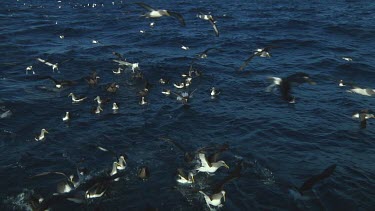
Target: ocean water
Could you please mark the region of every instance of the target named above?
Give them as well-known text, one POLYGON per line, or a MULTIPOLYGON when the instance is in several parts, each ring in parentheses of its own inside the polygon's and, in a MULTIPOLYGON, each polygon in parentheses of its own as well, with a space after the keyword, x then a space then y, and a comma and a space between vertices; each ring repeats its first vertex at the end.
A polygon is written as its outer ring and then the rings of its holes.
POLYGON ((0 131, 0 210, 30 210, 28 195, 39 194, 46 198, 56 192, 56 185, 64 177, 53 175, 36 178, 29 177, 47 171, 59 171, 74 175, 77 165, 88 169, 91 177, 110 169, 114 158, 111 154, 95 149, 96 144, 128 156, 124 177, 111 184, 103 197, 80 204, 62 200, 52 206, 52 210, 143 210, 151 208, 162 210, 208 210, 203 197, 196 190, 209 191, 210 186, 224 178, 241 159, 245 164, 240 176, 225 185, 226 199, 221 210, 372 210, 375 206, 375 122, 369 119, 367 129, 360 129, 358 120, 351 119, 352 114, 362 109, 372 109, 375 102, 375 98, 346 92, 347 88, 338 87, 338 80, 351 81, 362 87, 374 88, 375 72, 375 3, 371 1, 257 1, 191 1, 152 1, 144 2, 156 8, 170 9, 183 15, 187 27, 182 27, 176 18, 164 17, 154 20, 141 17, 146 10, 130 1, 72 1, 2 0, 0 10, 0 104, 1 108, 0 131), (174 144, 160 137, 168 138, 190 152, 203 147, 229 144, 229 149, 220 156, 231 168, 221 168, 213 175, 198 173, 194 186, 178 185, 175 180, 176 168, 192 169, 194 165, 185 163, 182 151, 174 144), (172 83, 181 81, 181 74, 187 72, 194 57, 208 48, 218 48, 209 52, 207 58, 197 60, 195 67, 202 71, 202 76, 193 79, 190 91, 197 89, 187 107, 174 98, 161 95, 162 88, 174 89, 172 83), (266 92, 265 88, 270 84, 268 77, 285 77, 297 72, 308 73, 317 85, 303 84, 292 89, 297 103, 289 104, 281 99, 279 92, 266 92), (139 62, 140 69, 152 86, 147 97, 148 105, 139 105, 139 92, 144 82, 132 79, 131 69, 118 76, 111 72, 119 66, 114 61, 113 51, 123 54, 128 62, 139 62), (300 186, 311 176, 319 173, 332 163, 338 166, 330 177, 320 182, 304 197, 296 197, 290 189, 294 186, 300 186), (109 98, 119 104, 120 110, 114 115, 110 104, 104 106, 101 115, 89 112, 97 105, 93 99, 98 95, 109 98), (254 50, 271 45, 271 58, 254 58, 243 72, 236 71, 254 50), (216 37, 210 23, 195 17, 200 12, 212 12, 221 36, 216 37), (45 76, 78 82, 75 86, 56 89, 50 80, 41 80, 45 76), (91 74, 94 68, 100 77, 98 86, 89 87, 82 78, 91 74), (85 103, 73 104, 68 96, 71 92, 89 97, 85 103), (142 166, 148 166, 151 174, 148 180, 137 179, 137 171, 142 166), (121 88, 114 94, 105 93, 105 85, 115 81, 121 88), (37 142, 33 138, 43 127, 49 131, 45 141, 37 142), (35 59, 40 58, 59 64, 59 71, 52 72, 52 68, 35 59), (210 96, 210 87, 222 89, 220 95, 212 100, 210 96), (61 120, 67 110, 73 118, 68 125, 61 120), (169 78, 172 82, 163 86, 157 82, 162 77, 169 78), (32 64, 35 75, 24 70, 32 64), (189 46, 189 50, 181 50, 181 45, 189 46), (345 61, 341 57, 351 57, 353 61, 345 61), (154 28, 148 25, 155 21, 154 28))

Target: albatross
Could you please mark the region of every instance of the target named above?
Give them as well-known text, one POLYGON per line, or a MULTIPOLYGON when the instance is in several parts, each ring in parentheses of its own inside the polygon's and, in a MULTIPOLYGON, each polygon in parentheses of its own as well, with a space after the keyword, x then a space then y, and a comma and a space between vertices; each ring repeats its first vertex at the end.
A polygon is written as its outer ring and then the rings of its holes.
POLYGON ((139 3, 135 3, 138 5, 149 11, 142 16, 145 16, 147 18, 159 18, 163 16, 171 16, 178 19, 182 26, 185 26, 185 22, 183 17, 181 14, 167 10, 163 9, 155 9, 148 5, 144 3, 138 2, 139 3))

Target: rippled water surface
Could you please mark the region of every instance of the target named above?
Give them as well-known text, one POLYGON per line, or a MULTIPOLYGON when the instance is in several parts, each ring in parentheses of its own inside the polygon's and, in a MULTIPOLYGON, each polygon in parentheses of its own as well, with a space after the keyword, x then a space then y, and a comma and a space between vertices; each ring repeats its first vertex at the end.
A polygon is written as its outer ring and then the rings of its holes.
POLYGON ((63 200, 53 205, 53 210, 140 210, 151 208, 162 210, 208 210, 202 195, 197 190, 209 191, 209 187, 222 179, 242 160, 245 164, 240 177, 225 185, 226 200, 221 210, 370 210, 375 208, 375 122, 369 119, 367 129, 360 129, 358 121, 351 118, 352 113, 374 106, 375 98, 349 93, 337 85, 338 80, 351 81, 362 87, 375 88, 375 15, 375 3, 371 1, 223 1, 152 1, 144 2, 155 7, 168 9, 181 13, 187 25, 183 28, 176 19, 168 17, 152 20, 140 17, 146 10, 130 1, 86 1, 60 1, 4 0, 0 9, 0 113, 0 190, 1 210, 29 210, 28 195, 39 194, 46 198, 56 191, 56 185, 63 177, 53 175, 30 179, 33 175, 47 171, 59 171, 74 175, 76 165, 89 169, 90 175, 94 176, 110 169, 114 158, 111 154, 95 149, 94 145, 99 145, 128 156, 125 175, 111 184, 103 197, 78 204, 63 200), (177 168, 192 169, 195 164, 185 164, 182 151, 174 144, 160 137, 168 138, 190 152, 203 147, 229 144, 229 149, 220 156, 231 168, 221 168, 213 175, 197 174, 194 186, 181 186, 176 183, 174 175, 177 168), (196 90, 188 106, 184 106, 173 97, 166 97, 160 93, 164 87, 174 90, 172 83, 180 81, 196 54, 213 47, 219 50, 209 51, 207 59, 198 59, 195 65, 204 74, 194 80, 189 91, 196 90), (269 85, 268 76, 284 77, 297 72, 306 72, 315 81, 316 85, 303 84, 292 89, 297 104, 289 104, 282 100, 279 92, 269 93, 264 90, 269 85), (117 68, 113 51, 123 54, 128 62, 139 62, 140 69, 152 86, 147 97, 148 105, 140 105, 138 92, 144 83, 131 78, 131 69, 118 76, 111 72, 117 68), (293 196, 290 187, 299 186, 312 175, 317 174, 331 164, 338 164, 332 176, 318 184, 302 198, 293 196), (243 72, 236 71, 254 50, 267 46, 273 46, 271 58, 254 58, 243 72), (119 112, 114 114, 110 104, 104 105, 101 115, 89 112, 97 105, 93 99, 98 95, 109 98, 119 104, 119 112), (216 18, 220 36, 216 37, 209 22, 195 17, 199 12, 210 13, 216 18), (56 89, 53 83, 44 76, 77 81, 75 86, 56 89), (98 86, 90 87, 82 78, 91 74, 94 68, 100 77, 98 86), (149 166, 151 177, 144 181, 137 178, 137 172, 140 166, 149 166), (71 92, 89 97, 85 103, 73 104, 67 95, 71 92), (116 94, 105 93, 105 85, 114 81, 121 86, 116 94), (43 127, 49 131, 44 142, 36 142, 33 138, 43 127), (59 72, 39 62, 35 58, 42 58, 59 65, 59 72), (221 95, 211 100, 210 90, 212 86, 221 89, 221 95), (66 111, 70 111, 72 119, 68 125, 61 120, 66 111), (163 86, 157 82, 162 77, 168 78, 173 82, 163 86), (24 70, 32 64, 35 75, 24 70), (341 57, 351 57, 353 62, 344 61, 341 57), (181 45, 189 46, 190 50, 181 50, 181 45), (155 22, 153 29, 148 25, 155 22))

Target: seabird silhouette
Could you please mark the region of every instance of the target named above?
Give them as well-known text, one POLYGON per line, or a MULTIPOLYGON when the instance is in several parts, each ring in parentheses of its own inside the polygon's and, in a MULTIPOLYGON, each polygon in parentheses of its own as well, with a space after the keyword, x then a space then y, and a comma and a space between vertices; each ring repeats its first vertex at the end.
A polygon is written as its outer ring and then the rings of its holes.
POLYGON ((326 168, 322 173, 315 175, 312 176, 302 184, 302 186, 297 189, 300 193, 302 196, 303 194, 303 192, 310 190, 311 190, 314 185, 322 180, 326 179, 327 178, 332 175, 336 167, 336 164, 333 164, 326 168))

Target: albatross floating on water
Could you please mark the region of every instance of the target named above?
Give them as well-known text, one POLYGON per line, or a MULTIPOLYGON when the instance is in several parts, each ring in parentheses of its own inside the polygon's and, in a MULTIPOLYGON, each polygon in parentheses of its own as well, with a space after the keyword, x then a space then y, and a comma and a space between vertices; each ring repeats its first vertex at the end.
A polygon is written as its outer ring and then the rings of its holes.
POLYGON ((35 138, 36 141, 43 141, 45 138, 45 134, 49 133, 48 132, 47 130, 43 128, 41 131, 40 135, 37 135, 35 138))
POLYGON ((221 202, 221 200, 222 198, 225 203, 225 194, 226 194, 224 190, 221 191, 210 196, 209 196, 205 193, 203 191, 199 191, 199 193, 201 193, 203 195, 207 205, 210 209, 211 210, 212 210, 211 205, 214 206, 218 207, 222 207, 224 205, 221 202))

